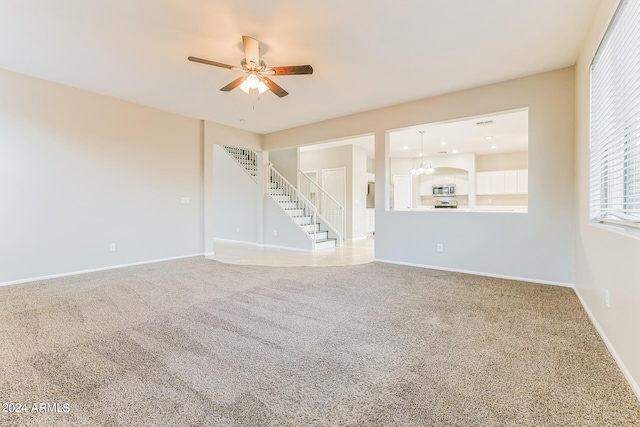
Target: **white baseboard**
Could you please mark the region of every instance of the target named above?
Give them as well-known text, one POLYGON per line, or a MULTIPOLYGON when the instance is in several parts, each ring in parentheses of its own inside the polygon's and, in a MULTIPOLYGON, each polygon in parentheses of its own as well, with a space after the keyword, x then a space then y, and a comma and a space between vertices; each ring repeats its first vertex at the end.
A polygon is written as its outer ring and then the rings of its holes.
MULTIPOLYGON (((245 241, 237 240, 222 238, 213 238, 215 244, 216 240, 218 242, 228 243, 237 244, 241 244, 255 246, 260 246, 257 242, 245 241)), ((215 246, 214 249, 215 251, 215 246)))
POLYGON ((413 263, 409 263, 390 260, 378 259, 377 258, 373 261, 379 262, 423 268, 453 272, 489 277, 520 281, 557 286, 566 287, 574 289, 574 285, 567 283, 542 280, 523 277, 512 276, 482 272, 450 268, 413 263))
POLYGON ((313 252, 312 249, 295 248, 291 247, 282 246, 266 244, 261 244, 256 246, 260 247, 276 249, 287 250, 291 251, 304 252, 308 253, 313 252))
POLYGON ((267 244, 263 244, 254 242, 240 241, 233 240, 220 238, 214 238, 214 242, 217 241, 225 243, 239 244, 253 246, 263 248, 268 248, 285 250, 303 252, 312 252, 312 249, 296 248, 292 247, 275 245, 267 244))
POLYGON ((640 386, 633 377, 622 360, 604 331, 599 324, 595 317, 577 289, 574 290, 579 299, 584 309, 606 346, 618 366, 640 402, 640 386))
POLYGON ((198 253, 194 254, 180 256, 158 259, 125 264, 116 265, 85 270, 57 274, 30 278, 7 282, 0 283, 0 286, 5 286, 31 282, 66 277, 90 273, 127 267, 141 265, 174 260, 194 257, 205 255, 202 253, 198 253))

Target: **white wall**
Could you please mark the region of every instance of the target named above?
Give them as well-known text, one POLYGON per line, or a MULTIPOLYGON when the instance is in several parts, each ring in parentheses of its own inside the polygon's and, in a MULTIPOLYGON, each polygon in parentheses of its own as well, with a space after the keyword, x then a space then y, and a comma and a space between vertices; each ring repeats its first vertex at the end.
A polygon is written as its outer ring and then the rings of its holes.
POLYGON ((213 210, 214 224, 214 238, 251 243, 257 243, 259 206, 262 201, 262 193, 257 183, 226 151, 221 145, 214 145, 214 164, 213 169, 214 179, 213 188, 214 206, 213 210))
POLYGON ((621 233, 610 227, 600 226, 589 221, 588 151, 589 147, 589 65, 612 16, 617 4, 617 0, 603 0, 589 36, 576 66, 576 144, 575 157, 576 169, 575 182, 577 199, 575 220, 577 225, 575 244, 576 261, 575 266, 575 284, 578 293, 612 348, 637 395, 640 399, 640 314, 640 236, 621 233), (611 307, 605 305, 605 290, 610 291, 611 307))
POLYGON ((202 128, 200 121, 75 89, 0 69, 0 264, 0 283, 131 263, 202 253, 203 249, 203 178, 202 128), (109 252, 110 243, 116 243, 116 252, 109 252), (180 204, 183 197, 190 198, 190 204, 180 204))
POLYGON ((288 248, 310 251, 313 249, 313 243, 309 236, 305 231, 301 229, 292 217, 280 207, 278 203, 270 197, 264 197, 264 245, 269 247, 288 248))
MULTIPOLYGON (((258 151, 258 186, 262 189, 264 185, 263 172, 265 157, 260 152, 262 145, 262 136, 254 133, 211 122, 204 122, 203 131, 204 145, 203 149, 204 157, 204 229, 204 253, 209 254, 214 254, 215 216, 216 205, 215 200, 215 192, 214 161, 216 149, 213 148, 217 145, 225 145, 258 151)), ((263 243, 264 229, 262 194, 257 204, 257 210, 256 214, 257 222, 255 226, 256 234, 254 240, 259 244, 263 243)))
POLYGON ((574 90, 574 71, 572 67, 555 71, 352 115, 264 135, 264 148, 270 150, 341 138, 350 135, 374 133, 376 142, 376 181, 387 185, 376 185, 376 259, 521 278, 550 283, 573 284, 574 240, 573 154, 574 90), (387 131, 426 123, 433 123, 529 107, 529 212, 521 214, 487 213, 394 212, 384 209, 388 206, 387 131), (444 243, 444 253, 436 252, 436 243, 444 243))

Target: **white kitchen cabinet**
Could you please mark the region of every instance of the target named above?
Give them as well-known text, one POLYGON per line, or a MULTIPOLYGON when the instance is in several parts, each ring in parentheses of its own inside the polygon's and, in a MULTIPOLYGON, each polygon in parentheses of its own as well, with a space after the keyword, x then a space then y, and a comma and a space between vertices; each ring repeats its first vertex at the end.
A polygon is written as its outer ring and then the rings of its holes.
POLYGON ((476 174, 477 194, 482 195, 505 194, 505 171, 492 171, 490 172, 479 172, 476 174))
POLYGON ((477 184, 477 195, 483 195, 508 194, 527 194, 528 190, 528 170, 508 170, 504 171, 479 172, 476 174, 477 184))
POLYGON ((494 172, 490 172, 490 187, 492 192, 491 194, 505 194, 505 175, 504 171, 496 171, 494 172))
POLYGON ((476 175, 476 193, 479 195, 491 194, 490 190, 490 181, 488 172, 478 172, 476 175))
POLYGON ((504 172, 505 176, 504 183, 505 181, 505 194, 514 194, 518 193, 518 170, 508 170, 504 172))

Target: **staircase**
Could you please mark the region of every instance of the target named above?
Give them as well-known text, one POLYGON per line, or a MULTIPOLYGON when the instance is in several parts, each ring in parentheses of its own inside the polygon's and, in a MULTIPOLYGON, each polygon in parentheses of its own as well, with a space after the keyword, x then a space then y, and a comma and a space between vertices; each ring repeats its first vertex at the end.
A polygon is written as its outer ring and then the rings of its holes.
POLYGON ((321 187, 302 171, 298 170, 298 189, 305 198, 313 203, 319 214, 326 222, 328 227, 333 230, 338 238, 337 242, 337 246, 342 246, 344 233, 346 227, 345 220, 346 222, 345 208, 321 187))
MULTIPOLYGON (((334 231, 324 230, 322 218, 318 215, 317 208, 307 199, 276 170, 269 163, 267 176, 268 184, 268 193, 278 204, 308 236, 312 242, 313 251, 317 250, 336 247, 337 239, 333 237, 334 231)), ((257 182, 258 173, 256 153, 251 150, 227 146, 222 146, 229 155, 257 182)))
POLYGON ((315 206, 309 201, 278 172, 269 164, 269 185, 268 190, 270 195, 280 206, 310 237, 314 243, 314 250, 330 248, 335 248, 337 239, 329 236, 329 231, 321 229, 321 223, 315 206))
POLYGON ((253 180, 257 182, 257 157, 255 152, 251 150, 227 146, 222 146, 236 161, 252 178, 253 180))

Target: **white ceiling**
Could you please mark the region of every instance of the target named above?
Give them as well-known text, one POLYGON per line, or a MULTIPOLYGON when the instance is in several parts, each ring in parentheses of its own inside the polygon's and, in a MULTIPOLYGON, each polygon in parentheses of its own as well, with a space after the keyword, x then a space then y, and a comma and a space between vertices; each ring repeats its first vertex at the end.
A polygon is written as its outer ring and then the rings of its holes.
POLYGON ((467 153, 474 153, 479 155, 523 151, 528 151, 528 110, 518 111, 465 119, 456 121, 416 126, 401 130, 390 132, 389 139, 389 155, 393 158, 417 158, 422 152, 425 157, 444 154, 467 153), (423 135, 424 144, 422 144, 420 131, 425 131, 423 135), (476 124, 488 121, 493 123, 481 125, 476 124), (424 153, 421 146, 424 145, 424 153))
POLYGON ((200 119, 205 119, 260 133, 265 133, 403 102, 573 65, 598 5, 599 0, 348 0, 301 1, 283 0, 0 0, 0 67, 9 70, 200 119), (271 66, 312 64, 314 75, 272 77, 291 94, 283 99, 267 92, 253 105, 251 97, 237 89, 228 93, 217 90, 239 76, 238 72, 186 61, 189 54, 237 66, 242 56, 241 35, 254 36, 262 42, 262 58, 271 66))

